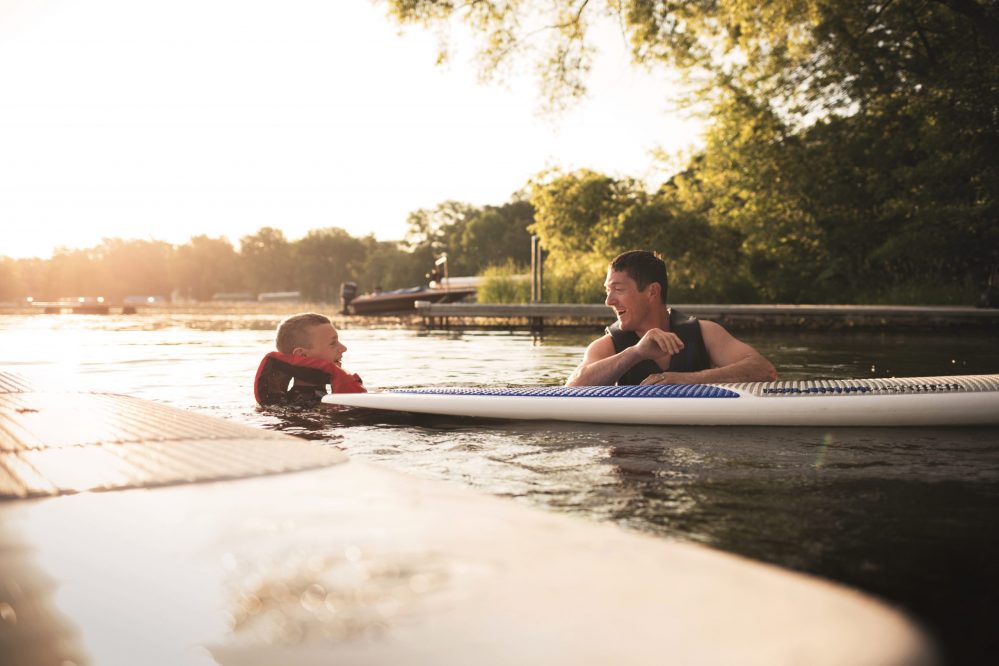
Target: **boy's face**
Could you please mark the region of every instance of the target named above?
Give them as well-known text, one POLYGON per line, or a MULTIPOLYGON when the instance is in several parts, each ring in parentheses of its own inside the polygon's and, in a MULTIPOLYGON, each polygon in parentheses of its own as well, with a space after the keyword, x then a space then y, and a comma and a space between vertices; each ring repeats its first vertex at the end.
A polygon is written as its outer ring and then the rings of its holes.
POLYGON ((347 349, 339 340, 338 333, 333 324, 323 324, 312 327, 310 334, 311 346, 307 348, 297 348, 295 352, 307 357, 319 358, 340 366, 343 355, 347 349))

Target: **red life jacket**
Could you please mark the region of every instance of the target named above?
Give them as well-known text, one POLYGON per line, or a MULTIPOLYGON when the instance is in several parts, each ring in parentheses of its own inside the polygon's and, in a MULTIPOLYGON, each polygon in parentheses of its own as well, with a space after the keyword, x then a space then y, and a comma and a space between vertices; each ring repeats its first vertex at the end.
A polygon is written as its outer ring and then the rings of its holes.
POLYGON ((338 366, 328 361, 311 357, 299 356, 273 351, 264 356, 258 368, 254 383, 254 394, 258 404, 267 405, 285 402, 289 394, 289 384, 293 378, 323 388, 329 383, 333 393, 359 393, 366 391, 358 374, 349 374, 338 366))

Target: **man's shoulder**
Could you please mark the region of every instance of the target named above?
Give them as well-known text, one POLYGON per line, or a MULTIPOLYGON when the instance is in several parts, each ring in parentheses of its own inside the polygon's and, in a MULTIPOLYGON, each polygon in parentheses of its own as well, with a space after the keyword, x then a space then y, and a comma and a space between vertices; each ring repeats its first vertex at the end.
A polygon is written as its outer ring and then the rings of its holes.
POLYGON ((594 354, 598 354, 605 357, 610 356, 616 353, 613 337, 608 333, 592 341, 587 348, 587 353, 591 355, 594 354))
POLYGON ((613 340, 613 337, 611 333, 608 332, 603 335, 591 341, 590 346, 601 344, 612 344, 613 340))
POLYGON ((718 323, 710 320, 703 320, 698 320, 700 324, 700 330, 702 338, 706 346, 712 347, 718 345, 728 344, 737 340, 725 327, 718 323))

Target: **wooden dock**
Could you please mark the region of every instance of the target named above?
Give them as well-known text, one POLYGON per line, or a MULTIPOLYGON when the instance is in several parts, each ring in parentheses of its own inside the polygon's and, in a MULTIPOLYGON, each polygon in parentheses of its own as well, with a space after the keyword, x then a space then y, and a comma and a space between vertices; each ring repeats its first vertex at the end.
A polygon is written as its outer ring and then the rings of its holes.
MULTIPOLYGON (((912 329, 965 328, 969 327, 999 329, 999 309, 945 306, 789 305, 761 305, 677 304, 671 307, 686 314, 716 321, 730 329, 777 328, 832 328, 837 329, 894 327, 912 329)), ((486 304, 464 303, 436 304, 419 301, 414 306, 427 329, 470 328, 528 328, 532 330, 542 330, 547 327, 601 328, 613 322, 614 316, 610 308, 602 304, 486 304)))
POLYGON ((136 314, 137 308, 133 305, 115 305, 104 303, 61 301, 54 302, 32 302, 30 307, 34 310, 41 310, 46 314, 87 314, 106 315, 115 312, 121 314, 136 314))
POLYGON ((542 664, 554 666, 693 664, 772 664, 924 666, 938 662, 932 639, 900 611, 856 590, 695 544, 641 534, 610 524, 532 509, 520 503, 357 461, 331 445, 120 395, 37 388, 25 379, 0 371, 0 653, 4 665, 96 664, 109 665, 237 664, 247 666, 338 664, 404 664, 418 666, 542 664))

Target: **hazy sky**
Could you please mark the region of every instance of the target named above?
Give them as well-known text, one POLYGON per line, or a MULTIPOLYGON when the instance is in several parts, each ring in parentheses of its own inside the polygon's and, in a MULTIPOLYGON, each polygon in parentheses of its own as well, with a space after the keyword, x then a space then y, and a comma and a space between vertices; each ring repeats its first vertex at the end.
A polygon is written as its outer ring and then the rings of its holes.
POLYGON ((653 76, 629 65, 623 39, 610 28, 601 42, 602 56, 591 80, 591 97, 557 119, 538 117, 538 92, 529 76, 505 84, 478 84, 468 49, 459 50, 450 66, 435 67, 436 37, 414 27, 401 32, 370 0, 173 0, 166 2, 123 0, 0 0, 0 255, 49 257, 54 247, 91 247, 106 237, 158 239, 181 244, 195 235, 225 236, 234 242, 266 225, 280 228, 291 241, 318 227, 338 226, 355 235, 373 233, 382 240, 403 238, 407 213, 452 199, 479 205, 503 203, 541 169, 589 167, 615 176, 636 176, 657 184, 665 174, 649 154, 657 145, 672 150, 698 141, 699 124, 670 112, 671 88, 663 75, 653 76))

